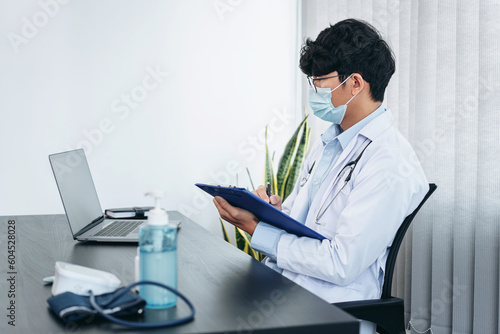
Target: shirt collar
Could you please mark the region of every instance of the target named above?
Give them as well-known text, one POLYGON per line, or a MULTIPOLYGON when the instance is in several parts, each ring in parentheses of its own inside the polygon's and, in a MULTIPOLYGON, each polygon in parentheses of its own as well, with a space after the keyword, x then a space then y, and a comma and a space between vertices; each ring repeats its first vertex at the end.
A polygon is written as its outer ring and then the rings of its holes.
POLYGON ((365 126, 372 120, 386 111, 385 107, 381 105, 380 107, 357 123, 345 131, 342 131, 340 125, 336 124, 332 124, 321 136, 324 145, 326 145, 333 140, 338 139, 343 151, 348 144, 361 130, 365 126))
POLYGON ((321 135, 321 138, 323 142, 323 145, 326 145, 333 140, 338 137, 338 135, 342 133, 342 130, 339 124, 333 124, 325 130, 321 135))

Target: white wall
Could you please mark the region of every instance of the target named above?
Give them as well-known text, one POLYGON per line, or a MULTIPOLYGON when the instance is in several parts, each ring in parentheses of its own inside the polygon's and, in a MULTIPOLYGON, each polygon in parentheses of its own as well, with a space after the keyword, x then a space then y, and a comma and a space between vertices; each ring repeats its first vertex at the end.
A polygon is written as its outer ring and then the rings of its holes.
POLYGON ((0 215, 64 213, 47 157, 51 153, 82 147, 86 152, 95 183, 103 208, 151 204, 142 194, 152 188, 166 189, 167 197, 161 202, 166 209, 180 210, 205 227, 219 234, 218 217, 210 199, 193 185, 197 182, 236 183, 235 170, 239 171, 239 185, 249 185, 243 168, 249 166, 255 180, 261 182, 264 156, 262 132, 266 124, 272 125, 270 146, 280 155, 284 143, 300 120, 303 107, 297 105, 298 87, 298 6, 296 1, 231 1, 227 0, 167 1, 77 1, 49 0, 16 2, 0 0, 0 111, 0 190, 0 215), (160 71, 155 81, 150 73, 160 71))

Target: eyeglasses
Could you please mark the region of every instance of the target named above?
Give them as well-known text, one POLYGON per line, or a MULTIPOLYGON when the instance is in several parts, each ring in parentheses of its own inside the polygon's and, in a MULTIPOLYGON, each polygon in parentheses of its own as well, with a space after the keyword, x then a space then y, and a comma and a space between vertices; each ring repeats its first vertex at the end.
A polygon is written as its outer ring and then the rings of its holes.
POLYGON ((316 81, 320 81, 323 80, 338 77, 343 75, 334 75, 336 76, 332 76, 320 78, 314 78, 311 76, 307 76, 307 79, 310 86, 312 88, 317 92, 317 87, 315 83, 316 81))

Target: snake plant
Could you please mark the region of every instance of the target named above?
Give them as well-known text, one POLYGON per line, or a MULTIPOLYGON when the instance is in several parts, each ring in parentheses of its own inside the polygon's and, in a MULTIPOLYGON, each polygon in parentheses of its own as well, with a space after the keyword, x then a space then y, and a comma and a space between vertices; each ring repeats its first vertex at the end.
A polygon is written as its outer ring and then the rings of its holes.
MULTIPOLYGON (((309 145, 310 133, 311 128, 307 124, 307 114, 293 134, 285 146, 284 152, 279 161, 277 173, 274 170, 274 153, 271 157, 267 143, 267 128, 266 126, 265 145, 265 158, 263 184, 270 183, 273 194, 278 194, 284 201, 292 191, 299 175, 302 165, 305 156, 309 145)), ((265 257, 261 254, 250 247, 251 237, 247 232, 235 227, 235 238, 237 247, 254 258, 260 261, 265 257)), ((224 239, 230 243, 229 237, 222 220, 220 220, 224 239)), ((247 172, 253 189, 255 189, 250 173, 247 168, 247 172)))

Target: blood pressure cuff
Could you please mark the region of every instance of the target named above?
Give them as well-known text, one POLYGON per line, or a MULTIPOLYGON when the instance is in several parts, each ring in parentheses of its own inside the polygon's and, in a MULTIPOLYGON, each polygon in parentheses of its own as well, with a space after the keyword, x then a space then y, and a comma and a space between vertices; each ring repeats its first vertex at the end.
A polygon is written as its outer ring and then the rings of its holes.
MULTIPOLYGON (((86 318, 90 315, 96 315, 99 313, 90 305, 90 297, 75 294, 71 292, 66 292, 49 298, 47 301, 52 311, 65 322, 75 322, 86 318)), ((95 297, 97 304, 103 309, 106 314, 117 316, 136 315, 147 303, 136 294, 130 291, 122 296, 117 296, 126 288, 122 288, 113 292, 96 296, 95 297)))

